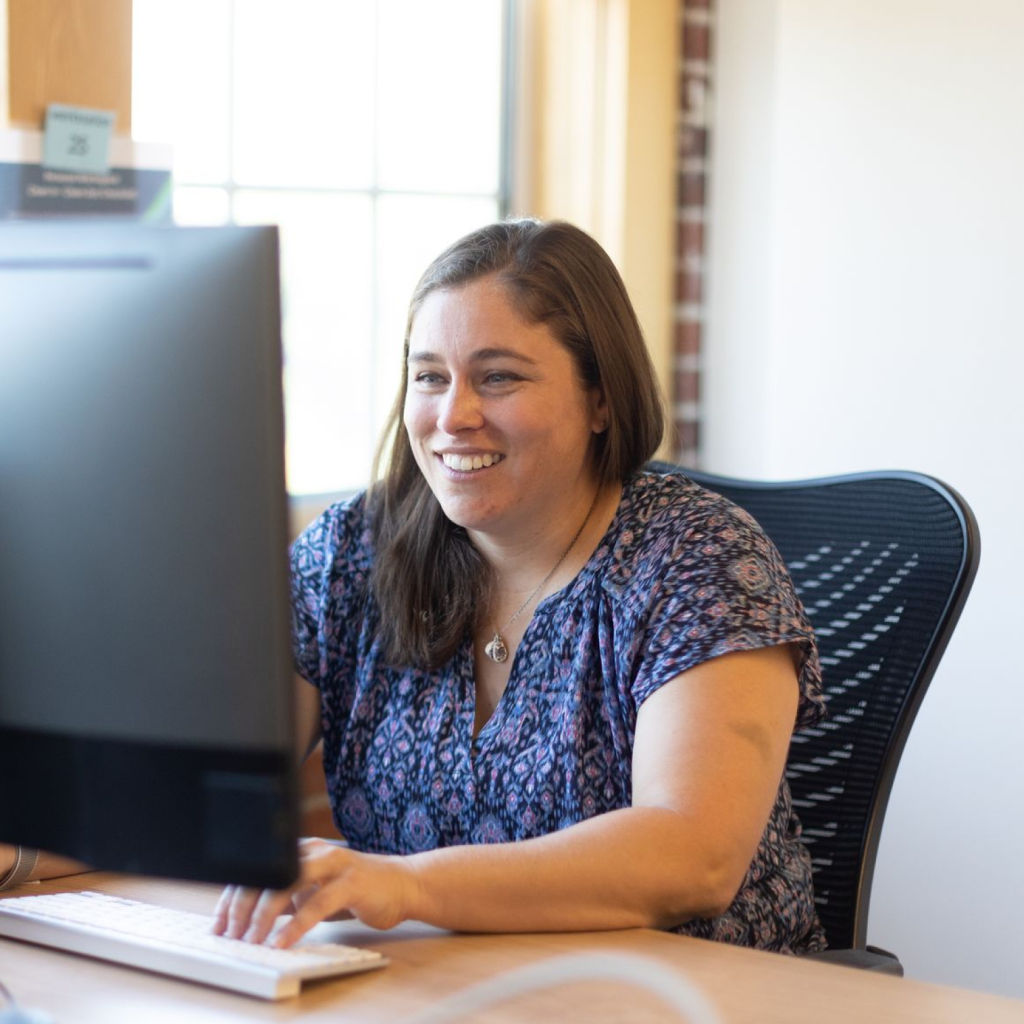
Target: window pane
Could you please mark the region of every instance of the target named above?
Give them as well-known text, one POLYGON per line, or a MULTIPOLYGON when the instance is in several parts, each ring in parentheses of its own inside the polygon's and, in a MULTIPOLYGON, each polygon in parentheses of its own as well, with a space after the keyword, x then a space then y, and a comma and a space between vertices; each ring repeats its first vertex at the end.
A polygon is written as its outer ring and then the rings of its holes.
POLYGON ((230 205, 228 191, 222 188, 180 187, 174 189, 173 204, 173 215, 175 223, 183 225, 218 225, 228 223, 230 218, 230 205))
POLYGON ((368 480, 374 440, 369 387, 373 366, 372 308, 373 266, 366 253, 372 252, 372 206, 368 196, 246 191, 236 193, 234 214, 237 223, 270 223, 280 225, 283 333, 286 353, 285 370, 288 485, 292 493, 315 493, 364 485, 368 480))
POLYGON ((174 174, 177 182, 224 183, 228 177, 229 91, 228 83, 230 24, 228 0, 177 0, 172 5, 160 0, 135 0, 133 5, 132 134, 137 140, 172 144, 174 148, 174 174))
POLYGON ((491 0, 380 0, 380 32, 378 185, 384 189, 423 191, 495 193, 499 179, 501 106, 501 1, 491 0))
POLYGON ((378 364, 375 376, 373 422, 377 432, 381 429, 391 408, 400 382, 401 364, 408 304, 419 278, 430 262, 448 245, 469 231, 498 218, 496 199, 386 195, 378 199, 377 222, 378 243, 377 256, 378 279, 376 356, 378 364))
POLYGON ((374 5, 361 0, 247 0, 236 4, 234 177, 241 184, 370 188, 373 182, 373 100, 375 20, 374 5))
POLYGON ((275 223, 281 226, 288 479, 292 493, 318 493, 362 487, 368 482, 374 446, 398 387, 407 302, 420 273, 441 248, 466 231, 499 216, 503 0, 178 0, 134 0, 134 137, 172 143, 175 150, 175 220, 180 224, 275 223))

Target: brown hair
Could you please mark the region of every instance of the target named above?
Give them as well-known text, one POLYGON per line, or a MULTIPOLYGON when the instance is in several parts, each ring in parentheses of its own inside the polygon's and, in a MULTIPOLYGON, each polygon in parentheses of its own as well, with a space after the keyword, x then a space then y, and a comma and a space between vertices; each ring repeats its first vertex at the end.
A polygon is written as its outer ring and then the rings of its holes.
POLYGON ((664 431, 664 410, 653 366, 624 283, 609 257, 594 239, 569 223, 519 219, 488 225, 458 240, 433 261, 419 281, 410 304, 405 335, 401 387, 375 460, 375 482, 369 494, 375 555, 370 587, 380 611, 379 631, 385 659, 391 663, 435 667, 450 659, 474 622, 490 581, 490 570, 464 532, 446 517, 417 466, 403 421, 409 341, 413 320, 428 294, 439 289, 453 290, 492 274, 501 283, 513 307, 529 323, 546 325, 573 357, 583 386, 603 390, 608 416, 608 429, 593 435, 593 466, 601 483, 621 482, 655 453, 664 431))

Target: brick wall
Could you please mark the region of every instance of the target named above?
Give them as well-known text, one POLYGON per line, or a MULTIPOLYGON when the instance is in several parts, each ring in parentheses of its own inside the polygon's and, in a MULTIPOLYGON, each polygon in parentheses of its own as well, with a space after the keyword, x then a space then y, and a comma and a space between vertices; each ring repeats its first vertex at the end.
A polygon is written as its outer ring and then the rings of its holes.
POLYGON ((713 14, 713 0, 681 0, 682 59, 680 73, 680 109, 677 158, 677 252, 674 325, 674 370, 672 415, 675 434, 675 458, 684 465, 697 466, 700 447, 700 362, 704 315, 708 150, 713 14))

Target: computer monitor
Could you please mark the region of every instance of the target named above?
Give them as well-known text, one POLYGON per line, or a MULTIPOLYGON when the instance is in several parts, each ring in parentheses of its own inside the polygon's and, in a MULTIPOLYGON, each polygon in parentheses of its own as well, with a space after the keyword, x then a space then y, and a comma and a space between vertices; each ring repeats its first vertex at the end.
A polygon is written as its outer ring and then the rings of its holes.
POLYGON ((273 228, 182 228, 108 222, 20 222, 0 225, 0 839, 76 857, 97 868, 256 886, 284 887, 296 877, 298 814, 291 678, 277 235, 273 228))

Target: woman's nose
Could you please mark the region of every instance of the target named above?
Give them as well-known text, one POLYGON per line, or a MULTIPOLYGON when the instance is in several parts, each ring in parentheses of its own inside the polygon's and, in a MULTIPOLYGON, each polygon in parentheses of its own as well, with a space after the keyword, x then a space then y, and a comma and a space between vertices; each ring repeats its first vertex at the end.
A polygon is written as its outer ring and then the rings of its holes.
POLYGON ((471 385, 463 383, 453 382, 443 397, 438 416, 438 428, 447 434, 453 434, 469 429, 479 428, 484 423, 480 397, 471 385))

